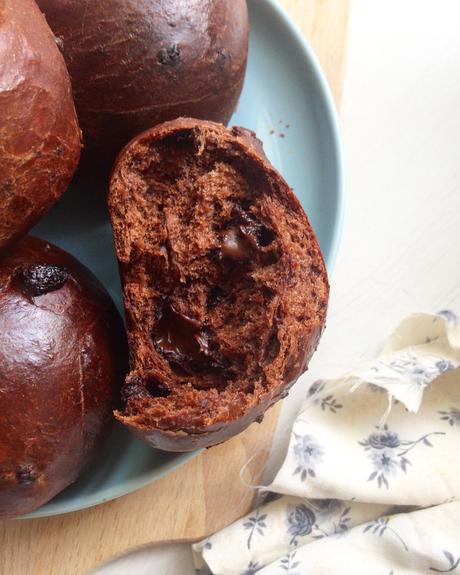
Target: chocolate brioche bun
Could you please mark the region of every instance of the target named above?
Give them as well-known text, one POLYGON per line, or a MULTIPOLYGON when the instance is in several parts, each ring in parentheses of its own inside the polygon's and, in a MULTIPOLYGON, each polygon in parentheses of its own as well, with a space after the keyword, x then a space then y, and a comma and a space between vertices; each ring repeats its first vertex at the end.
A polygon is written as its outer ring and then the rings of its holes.
POLYGON ((61 196, 68 186, 79 161, 81 142, 81 134, 78 124, 72 97, 69 76, 62 56, 55 42, 54 37, 43 16, 33 0, 1 0, 0 5, 0 251, 30 229, 61 196))
POLYGON ((122 147, 136 134, 161 122, 185 115, 227 123, 236 107, 243 83, 246 66, 248 43, 248 18, 246 0, 136 0, 37 0, 60 43, 71 77, 78 115, 83 132, 87 159, 92 158, 113 160, 122 147))
POLYGON ((156 448, 172 451, 187 451, 220 443, 243 430, 254 421, 260 421, 268 407, 287 394, 290 387, 306 369, 324 328, 329 292, 327 273, 317 240, 298 199, 281 176, 266 159, 254 134, 241 128, 227 129, 220 124, 184 118, 162 124, 138 136, 121 152, 115 164, 110 185, 109 202, 116 250, 122 277, 130 354, 130 371, 122 392, 125 408, 114 413, 117 419, 156 448))
POLYGON ((112 411, 118 402, 126 354, 124 330, 121 319, 106 291, 91 273, 72 256, 47 242, 27 235, 17 243, 0 261, 0 517, 18 516, 32 511, 49 500, 77 478, 110 428, 113 420, 112 411))

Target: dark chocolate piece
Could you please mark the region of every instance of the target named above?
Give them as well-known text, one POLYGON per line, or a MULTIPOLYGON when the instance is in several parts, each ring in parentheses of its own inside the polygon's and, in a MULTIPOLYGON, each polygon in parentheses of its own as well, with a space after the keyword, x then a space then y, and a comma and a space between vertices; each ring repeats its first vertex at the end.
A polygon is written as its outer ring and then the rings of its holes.
POLYGON ((167 397, 170 393, 169 388, 161 382, 156 379, 149 379, 146 384, 146 390, 149 395, 156 397, 167 397))
POLYGON ((128 399, 148 396, 148 392, 143 384, 139 378, 131 378, 131 380, 124 385, 121 392, 121 399, 123 403, 127 403, 128 399))
POLYGON ((217 66, 221 68, 223 68, 226 62, 228 57, 224 49, 220 48, 217 51, 216 57, 214 61, 217 66))
POLYGON ((169 360, 180 363, 186 360, 197 359, 207 348, 206 340, 204 336, 200 331, 201 326, 200 322, 176 311, 172 305, 168 304, 163 308, 162 316, 154 328, 153 333, 153 341, 156 349, 164 355, 169 360))
POLYGON ((16 473, 16 478, 19 484, 30 484, 36 481, 39 475, 37 468, 34 464, 30 463, 20 465, 16 473))
POLYGON ((177 44, 173 44, 166 48, 160 49, 157 56, 158 62, 162 65, 170 66, 174 66, 178 65, 181 61, 181 47, 177 44))
POLYGON ((60 289, 66 282, 68 278, 68 273, 66 269, 61 266, 46 264, 35 264, 21 269, 18 273, 18 276, 21 280, 23 289, 28 295, 35 296, 39 296, 60 289))
POLYGON ((224 231, 222 243, 222 256, 229 259, 240 261, 253 259, 260 249, 269 245, 275 240, 275 236, 274 232, 262 224, 258 222, 246 211, 237 206, 233 209, 232 220, 235 223, 224 231))
POLYGON ((238 261, 251 259, 254 254, 254 243, 250 234, 244 233, 241 227, 231 227, 223 234, 222 249, 222 253, 223 257, 233 260, 237 260, 238 261), (248 235, 252 239, 248 240, 248 235))
POLYGON ((226 377, 233 377, 230 370, 231 364, 228 358, 220 355, 218 349, 210 350, 208 336, 200 322, 176 311, 172 305, 168 304, 163 308, 161 317, 154 328, 152 335, 153 342, 156 350, 166 358, 174 372, 183 375, 211 371, 220 371, 225 372, 226 377))

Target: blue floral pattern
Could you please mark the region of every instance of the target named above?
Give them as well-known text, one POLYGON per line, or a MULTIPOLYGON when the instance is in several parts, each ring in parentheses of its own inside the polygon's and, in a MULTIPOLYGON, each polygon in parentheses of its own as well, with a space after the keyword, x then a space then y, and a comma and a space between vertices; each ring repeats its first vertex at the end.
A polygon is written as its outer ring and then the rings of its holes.
POLYGON ((455 325, 459 324, 459 316, 454 312, 451 310, 446 309, 439 311, 438 314, 446 319, 448 323, 455 325))
MULTIPOLYGON (((229 532, 216 537, 213 550, 205 553, 206 542, 201 543, 199 550, 213 565, 215 557, 220 557, 222 571, 243 575, 256 575, 260 572, 281 575, 298 575, 312 569, 311 556, 325 548, 325 567, 329 556, 335 566, 334 547, 343 550, 355 545, 362 545, 379 554, 386 545, 392 545, 393 553, 360 570, 378 575, 398 575, 400 566, 409 564, 423 573, 460 573, 460 551, 455 534, 448 527, 438 542, 437 535, 442 524, 434 519, 438 510, 424 507, 431 502, 448 505, 453 502, 455 482, 450 480, 449 457, 443 455, 454 450, 460 426, 460 404, 455 395, 460 389, 450 387, 451 378, 440 378, 425 392, 426 385, 460 365, 460 345, 452 324, 460 328, 460 317, 443 311, 440 316, 419 317, 421 329, 405 323, 378 361, 365 364, 365 370, 353 372, 341 380, 318 380, 309 388, 307 401, 294 424, 288 455, 271 486, 281 493, 260 491, 255 509, 229 528, 229 532), (418 527, 429 535, 432 529, 434 536, 421 548, 418 527), (374 426, 389 406, 388 424, 374 426), (418 513, 413 523, 397 516, 418 513), (430 478, 435 475, 449 478, 439 485, 430 478), (315 498, 336 494, 350 500, 315 498), (431 353, 425 342, 439 340, 431 353), (349 463, 351 468, 341 474, 338 467, 349 463), (422 405, 422 416, 405 413, 417 410, 422 405), (362 407, 367 401, 369 408, 361 419, 362 407), (327 538, 321 545, 309 545, 317 540, 327 538), (233 534, 239 547, 231 547, 233 534), (389 404, 387 394, 397 396, 389 404), (336 542, 330 538, 345 538, 336 542), (423 353, 417 354, 421 345, 423 353)), ((455 510, 452 514, 453 523, 458 514, 455 510)))
POLYGON ((399 534, 389 525, 390 517, 381 517, 367 524, 364 529, 362 533, 369 533, 376 536, 383 537, 387 532, 392 534, 395 538, 396 537, 406 551, 410 551, 409 550, 406 544, 399 534))
POLYGON ((352 518, 349 515, 351 508, 349 507, 345 507, 338 519, 337 523, 333 522, 334 528, 334 535, 343 535, 350 529, 348 524, 352 518))
POLYGON ((257 509, 255 515, 248 518, 248 520, 243 524, 243 528, 250 531, 247 541, 247 548, 250 549, 251 547, 252 539, 255 532, 264 537, 264 531, 267 527, 265 521, 267 517, 267 514, 260 514, 260 509, 257 509))
POLYGON ((300 435, 293 433, 295 441, 293 449, 293 452, 298 464, 293 473, 293 475, 300 474, 301 481, 305 481, 309 475, 311 478, 316 476, 315 466, 322 461, 323 449, 313 436, 309 435, 300 435))
POLYGON ((300 562, 295 559, 296 555, 295 551, 281 558, 280 563, 280 567, 282 571, 281 571, 283 575, 300 575, 300 573, 294 570, 300 565, 300 562))
POLYGON ((343 503, 337 500, 325 500, 323 501, 317 501, 318 508, 315 513, 311 508, 304 504, 288 507, 287 512, 287 532, 291 537, 289 545, 298 546, 298 538, 311 535, 313 539, 320 539, 324 537, 345 534, 349 528, 348 524, 351 520, 349 514, 351 510, 351 506, 346 506, 341 512, 337 520, 332 522, 332 529, 326 527, 326 523, 331 514, 337 514, 343 503), (324 516, 325 521, 321 520, 321 527, 320 525, 319 516, 324 516))
POLYGON ((403 356, 402 354, 395 360, 389 362, 381 363, 381 366, 375 366, 370 369, 378 374, 383 369, 384 374, 375 376, 375 378, 384 381, 390 379, 387 372, 391 370, 395 375, 390 378, 396 381, 399 381, 401 376, 409 379, 416 385, 423 388, 430 384, 434 379, 447 372, 453 370, 456 366, 452 361, 441 358, 437 359, 433 358, 431 366, 426 361, 422 363, 417 355, 409 351, 403 356))
POLYGON ((311 384, 311 385, 308 391, 307 397, 310 398, 314 396, 317 396, 323 392, 326 386, 326 382, 322 380, 318 380, 311 384))
POLYGON ((452 552, 444 550, 443 553, 444 556, 447 561, 448 565, 444 568, 430 567, 430 570, 435 572, 442 573, 446 573, 454 571, 460 564, 460 556, 455 558, 452 552))
POLYGON ((304 504, 301 504, 294 507, 288 508, 287 522, 288 526, 288 532, 291 536, 290 545, 297 545, 298 543, 297 539, 300 537, 306 536, 312 533, 312 531, 316 524, 316 517, 314 512, 304 504))
POLYGON ((448 411, 441 411, 437 412, 441 415, 441 420, 447 421, 448 422, 450 426, 460 426, 460 409, 459 409, 455 407, 451 407, 448 411))
POLYGON ((263 565, 262 565, 257 562, 250 561, 246 570, 240 574, 243 575, 253 575, 263 568, 265 566, 263 565))
POLYGON ((330 412, 335 413, 339 410, 343 408, 343 404, 341 404, 333 394, 321 395, 324 391, 326 387, 326 382, 322 380, 319 380, 312 384, 308 392, 308 399, 313 398, 314 403, 319 405, 323 411, 329 410, 330 412))
POLYGON ((426 434, 416 440, 402 440, 398 434, 389 430, 386 424, 381 431, 372 434, 365 440, 359 442, 369 454, 374 470, 368 477, 368 481, 376 481, 379 488, 384 486, 389 490, 389 475, 395 475, 400 469, 406 474, 411 462, 407 455, 412 449, 421 444, 428 447, 434 447, 429 438, 432 436, 445 435, 445 432, 434 432, 426 434))

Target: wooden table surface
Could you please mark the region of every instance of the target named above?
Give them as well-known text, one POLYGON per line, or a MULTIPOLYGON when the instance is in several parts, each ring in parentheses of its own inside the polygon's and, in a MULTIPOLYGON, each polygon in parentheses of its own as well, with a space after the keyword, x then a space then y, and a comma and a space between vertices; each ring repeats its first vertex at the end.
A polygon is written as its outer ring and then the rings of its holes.
MULTIPOLYGON (((246 432, 222 445, 206 451, 175 472, 136 492, 112 502, 72 514, 44 519, 0 522, 0 575, 81 575, 113 556, 150 542, 199 539, 223 527, 242 515, 249 509, 255 492, 248 485, 257 484, 266 460, 277 419, 279 408, 274 407, 261 425, 253 425, 246 432), (240 478, 240 471, 251 457, 251 461, 240 478)), ((341 97, 350 0, 280 0, 281 4, 287 9, 311 43, 325 72, 338 105, 341 97)))

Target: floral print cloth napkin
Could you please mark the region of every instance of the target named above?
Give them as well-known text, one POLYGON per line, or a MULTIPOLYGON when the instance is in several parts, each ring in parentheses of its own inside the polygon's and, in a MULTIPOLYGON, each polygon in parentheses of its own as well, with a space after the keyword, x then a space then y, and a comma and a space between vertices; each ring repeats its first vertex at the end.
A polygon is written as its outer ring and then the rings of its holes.
POLYGON ((193 546, 197 573, 220 575, 308 575, 335 574, 398 575, 420 573, 460 573, 460 369, 460 320, 453 312, 443 311, 436 315, 416 314, 403 321, 375 361, 337 380, 317 381, 310 389, 307 399, 294 423, 284 463, 263 495, 263 503, 248 515, 222 531, 193 546))

